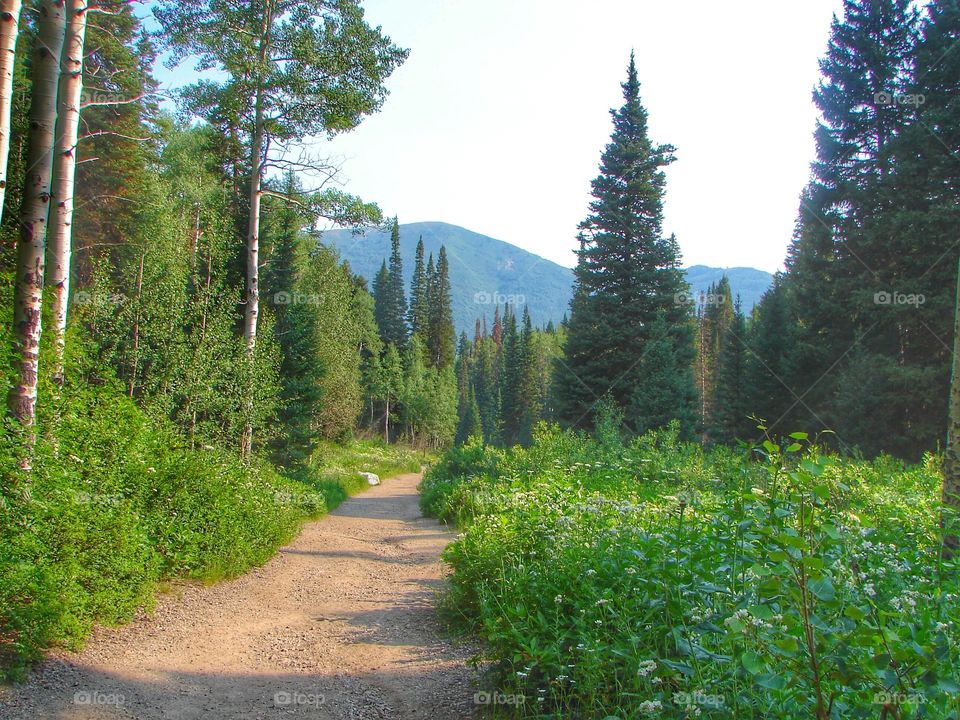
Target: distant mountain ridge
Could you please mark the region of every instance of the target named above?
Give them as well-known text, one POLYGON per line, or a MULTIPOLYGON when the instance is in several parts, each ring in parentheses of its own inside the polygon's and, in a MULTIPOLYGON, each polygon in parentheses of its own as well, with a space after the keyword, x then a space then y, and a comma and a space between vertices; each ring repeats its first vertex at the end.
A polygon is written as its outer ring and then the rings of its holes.
MULTIPOLYGON (((405 283, 409 289, 418 241, 422 236, 426 254, 437 258, 441 245, 446 247, 449 260, 454 321, 457 331, 472 333, 477 318, 486 317, 489 325, 492 321, 495 305, 510 303, 528 306, 534 325, 545 326, 550 320, 557 324, 568 313, 574 278, 572 270, 508 243, 444 222, 420 222, 400 225, 400 241, 405 283)), ((342 259, 348 262, 353 272, 362 275, 370 284, 390 252, 389 232, 374 229, 358 236, 347 230, 333 230, 323 233, 322 241, 337 249, 342 259)), ((749 312, 772 282, 771 274, 751 268, 720 269, 697 265, 685 270, 693 293, 697 295, 727 274, 735 295, 740 294, 744 310, 749 312)))

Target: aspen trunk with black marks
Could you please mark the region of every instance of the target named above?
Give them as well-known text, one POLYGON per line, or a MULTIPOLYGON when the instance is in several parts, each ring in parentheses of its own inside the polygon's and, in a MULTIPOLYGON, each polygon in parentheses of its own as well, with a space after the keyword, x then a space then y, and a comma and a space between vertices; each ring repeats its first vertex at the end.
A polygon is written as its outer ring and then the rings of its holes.
POLYGON ((947 531, 944 537, 943 555, 947 559, 953 559, 960 545, 960 539, 955 532, 956 526, 950 524, 960 521, 960 264, 958 264, 958 287, 955 313, 954 344, 950 398, 948 434, 943 471, 943 502, 947 510, 944 520, 947 531))
POLYGON ((72 232, 79 124, 83 89, 84 48, 88 13, 88 0, 67 0, 67 26, 61 66, 56 148, 53 181, 54 204, 51 209, 50 238, 48 246, 46 283, 53 295, 52 304, 54 347, 52 375, 56 386, 63 386, 65 335, 68 316, 72 247, 72 232))
POLYGON ((0 0, 0 219, 2 219, 7 181, 7 171, 10 145, 13 80, 17 42, 22 5, 22 0, 0 0))
POLYGON ((384 417, 384 440, 388 445, 390 441, 389 428, 390 404, 389 394, 386 399, 386 409, 384 417))
MULTIPOLYGON (((261 103, 257 101, 257 125, 252 144, 251 160, 252 168, 250 180, 250 203, 247 242, 247 278, 244 326, 244 337, 250 382, 253 382, 253 367, 255 359, 257 327, 259 314, 259 227, 261 200, 263 132, 261 127, 262 119, 261 103)), ((248 387, 245 402, 245 418, 240 450, 243 457, 248 457, 252 451, 253 437, 252 417, 253 413, 253 389, 248 387)))
MULTIPOLYGON (((262 68, 268 64, 273 20, 273 0, 267 0, 264 4, 263 17, 258 52, 258 73, 255 90, 253 127, 251 137, 248 232, 247 237, 247 279, 244 327, 244 337, 248 366, 249 382, 253 383, 259 307, 259 232, 265 147, 267 140, 265 124, 265 90, 263 83, 262 68)), ((241 455, 246 458, 251 454, 253 443, 253 387, 248 387, 245 401, 244 426, 240 444, 241 455)))
MULTIPOLYGON (((38 5, 37 40, 32 69, 32 99, 29 120, 29 139, 16 265, 16 277, 14 301, 14 348, 18 358, 18 376, 8 396, 8 408, 11 415, 25 426, 32 426, 35 422, 45 258, 45 242, 51 202, 51 186, 54 154, 60 62, 66 27, 66 13, 63 0, 42 0, 38 5)), ((31 433, 27 439, 28 447, 34 439, 31 433)), ((29 468, 29 459, 25 459, 25 467, 29 468)))

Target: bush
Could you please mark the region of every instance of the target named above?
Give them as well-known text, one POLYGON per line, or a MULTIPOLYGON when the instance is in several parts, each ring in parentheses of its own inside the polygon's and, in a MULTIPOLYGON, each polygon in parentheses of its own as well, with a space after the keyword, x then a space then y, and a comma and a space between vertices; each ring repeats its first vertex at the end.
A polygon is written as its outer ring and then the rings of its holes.
POLYGON ((674 429, 649 434, 624 447, 542 427, 534 447, 501 453, 474 446, 451 452, 431 470, 423 485, 423 505, 438 516, 459 522, 466 532, 444 554, 453 571, 443 608, 458 628, 481 635, 494 689, 526 700, 500 710, 514 716, 536 718, 734 717, 739 718, 957 718, 960 645, 957 566, 941 561, 937 459, 911 467, 885 457, 868 463, 825 455, 799 434, 785 448, 768 441, 759 454, 718 447, 705 453, 698 445, 680 442, 674 429))
POLYGON ((28 485, 17 463, 23 451, 21 433, 10 423, 0 435, 0 461, 6 482, 0 500, 0 673, 16 676, 47 647, 58 644, 80 646, 94 622, 113 624, 129 620, 140 606, 149 605, 158 581, 175 576, 211 580, 237 575, 268 560, 278 547, 292 538, 302 520, 321 515, 326 509, 325 495, 313 486, 282 477, 264 462, 243 463, 232 454, 213 450, 190 450, 176 433, 152 420, 117 388, 108 384, 66 387, 58 412, 56 445, 43 432, 52 422, 42 423, 28 485))

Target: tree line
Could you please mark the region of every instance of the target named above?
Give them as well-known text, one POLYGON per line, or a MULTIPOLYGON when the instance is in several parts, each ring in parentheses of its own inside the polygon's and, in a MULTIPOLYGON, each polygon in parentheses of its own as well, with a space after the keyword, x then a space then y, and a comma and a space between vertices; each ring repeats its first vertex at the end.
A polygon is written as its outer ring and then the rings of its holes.
POLYGON ((960 62, 950 50, 960 38, 960 11, 955 0, 935 0, 922 10, 908 0, 846 0, 842 17, 834 17, 827 53, 820 61, 822 77, 812 96, 821 113, 815 134, 817 152, 808 186, 802 192, 796 229, 784 270, 753 311, 744 311, 725 278, 699 298, 692 298, 679 272, 680 254, 675 238, 662 236, 663 169, 673 161, 673 148, 650 141, 634 61, 630 62, 622 107, 612 112, 614 132, 603 154, 588 217, 581 223, 575 291, 563 359, 557 363, 558 415, 568 425, 590 427, 602 397, 618 406, 633 433, 677 421, 684 435, 712 442, 755 441, 763 432, 832 432, 824 438, 846 452, 889 453, 912 460, 943 445, 949 397, 960 213, 958 178, 960 62))
POLYGON ((68 413, 75 420, 84 396, 122 395, 135 400, 147 417, 170 426, 177 443, 194 448, 230 448, 244 456, 265 455, 284 465, 305 460, 318 440, 341 438, 353 432, 366 400, 364 364, 380 339, 368 286, 319 241, 321 223, 363 228, 384 222, 379 207, 336 188, 337 165, 301 146, 301 137, 346 133, 380 108, 386 96, 385 81, 408 55, 378 28, 370 26, 356 0, 268 0, 240 5, 196 1, 155 3, 154 25, 146 29, 128 2, 37 0, 0 6, 0 172, 2 203, 0 262, 8 416, 3 442, 16 444, 22 472, 28 473, 35 455, 57 447, 58 428, 68 413), (177 114, 164 109, 152 68, 160 51, 172 66, 189 60, 202 70, 217 70, 218 81, 202 80, 176 91, 177 114))

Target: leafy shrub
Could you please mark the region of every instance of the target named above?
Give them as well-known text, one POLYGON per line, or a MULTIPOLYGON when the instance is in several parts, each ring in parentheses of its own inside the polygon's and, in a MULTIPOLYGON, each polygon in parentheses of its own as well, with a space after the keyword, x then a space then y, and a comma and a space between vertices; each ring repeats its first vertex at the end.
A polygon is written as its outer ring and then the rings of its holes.
POLYGON ((535 446, 503 453, 471 447, 442 459, 423 483, 425 508, 461 523, 466 533, 445 552, 453 573, 443 608, 459 627, 480 634, 496 691, 526 700, 498 710, 518 717, 555 718, 715 717, 758 718, 957 718, 959 650, 958 568, 939 557, 938 465, 933 457, 921 466, 907 466, 887 458, 865 463, 824 455, 798 434, 785 448, 768 441, 758 455, 717 447, 706 454, 699 446, 680 442, 674 429, 646 435, 624 448, 541 427, 535 446))

